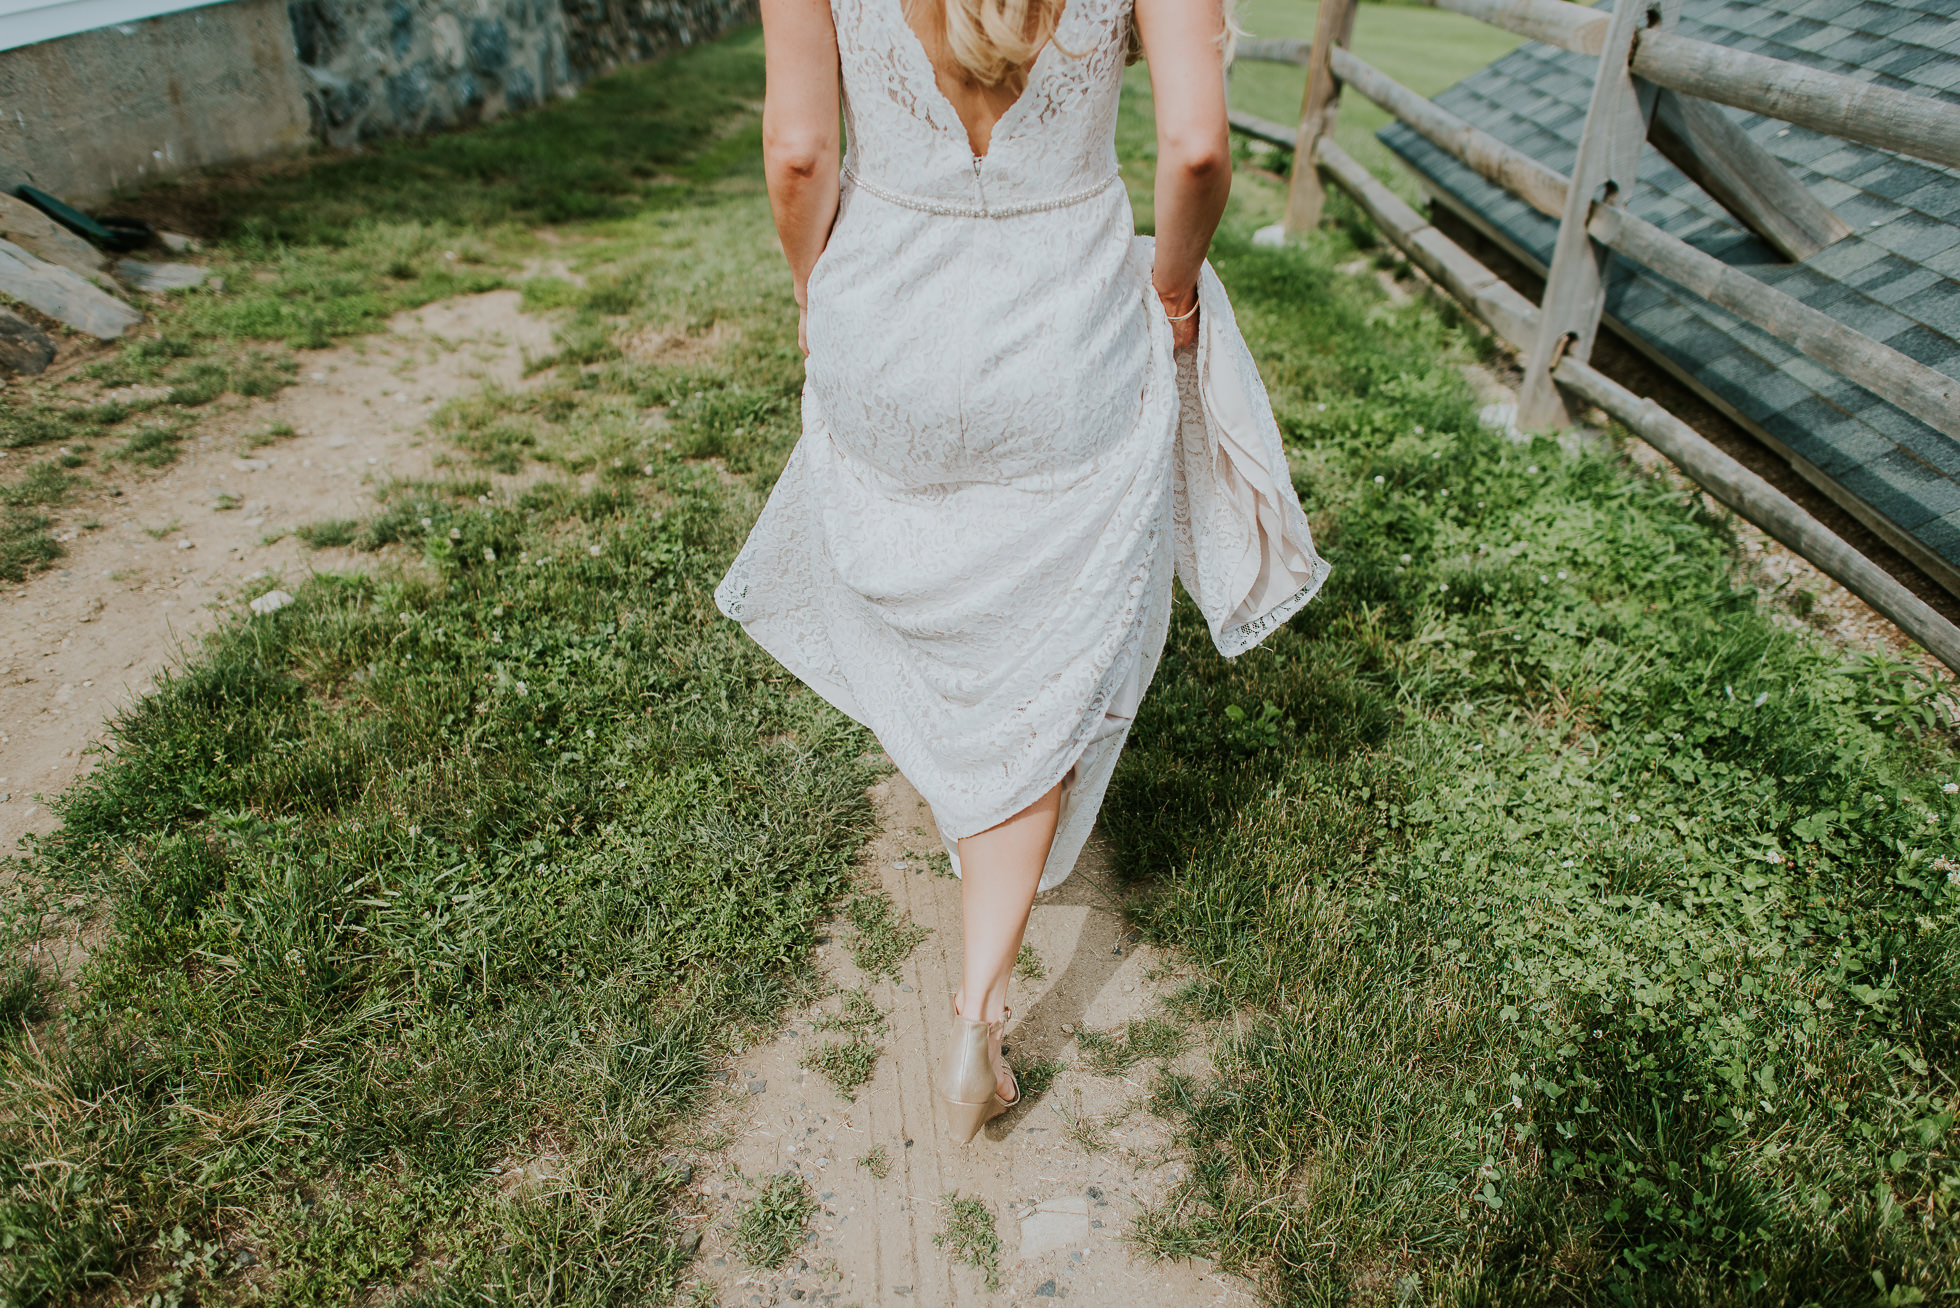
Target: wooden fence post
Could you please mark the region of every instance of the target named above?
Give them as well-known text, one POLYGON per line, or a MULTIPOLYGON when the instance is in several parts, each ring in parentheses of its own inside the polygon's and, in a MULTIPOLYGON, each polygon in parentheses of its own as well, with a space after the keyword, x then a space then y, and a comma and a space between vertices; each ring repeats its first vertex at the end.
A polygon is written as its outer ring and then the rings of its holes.
POLYGON ((1612 253, 1594 241, 1587 230, 1594 202, 1620 206, 1631 192, 1658 90, 1651 83, 1637 82, 1629 68, 1635 35, 1644 28, 1672 27, 1681 0, 1617 0, 1607 34, 1567 196, 1543 299, 1540 328, 1530 353, 1519 401, 1518 426, 1530 430, 1567 426, 1571 421, 1551 373, 1565 358, 1588 361, 1603 310, 1606 262, 1612 253))
POLYGON ((1319 0, 1315 35, 1311 48, 1308 76, 1294 152, 1285 225, 1288 236, 1310 233, 1320 223, 1326 192, 1317 170, 1316 151, 1320 137, 1332 134, 1338 109, 1339 83, 1332 70, 1332 49, 1350 44, 1357 0, 1319 0))

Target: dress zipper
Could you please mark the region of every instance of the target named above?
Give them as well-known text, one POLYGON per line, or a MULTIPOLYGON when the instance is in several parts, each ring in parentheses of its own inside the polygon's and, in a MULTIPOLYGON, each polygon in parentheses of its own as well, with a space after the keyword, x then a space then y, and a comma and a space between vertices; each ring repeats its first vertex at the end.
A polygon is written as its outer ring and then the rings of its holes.
POLYGON ((972 159, 972 165, 981 216, 986 216, 987 206, 981 174, 984 156, 974 155, 972 159))

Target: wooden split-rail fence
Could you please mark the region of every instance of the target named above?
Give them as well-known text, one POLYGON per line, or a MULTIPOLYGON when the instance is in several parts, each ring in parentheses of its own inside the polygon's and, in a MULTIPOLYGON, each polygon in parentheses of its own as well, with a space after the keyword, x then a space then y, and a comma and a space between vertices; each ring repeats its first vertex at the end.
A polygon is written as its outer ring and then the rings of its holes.
POLYGON ((1960 439, 1960 383, 1659 229, 1626 209, 1644 144, 1650 143, 1783 256, 1799 261, 1847 233, 1848 227, 1714 104, 1726 105, 1895 152, 1960 168, 1960 107, 1676 34, 1680 0, 1622 0, 1597 10, 1558 0, 1426 0, 1434 5, 1600 61, 1571 177, 1560 174, 1390 78, 1349 51, 1357 0, 1320 0, 1314 41, 1242 39, 1234 58, 1295 64, 1308 70, 1298 129, 1233 110, 1233 130, 1295 152, 1285 226, 1293 234, 1318 225, 1329 181, 1348 193, 1407 258, 1517 350, 1526 362, 1516 421, 1526 431, 1568 426, 1565 392, 1608 413, 1665 455, 1705 490, 1865 600, 1949 667, 1960 672, 1960 629, 1801 507, 1650 399, 1635 395, 1589 364, 1605 303, 1607 260, 1617 253, 1701 296, 1950 437, 1960 439), (1541 305, 1530 301, 1431 224, 1333 142, 1333 129, 1343 87, 1363 95, 1469 168, 1560 223, 1541 305))

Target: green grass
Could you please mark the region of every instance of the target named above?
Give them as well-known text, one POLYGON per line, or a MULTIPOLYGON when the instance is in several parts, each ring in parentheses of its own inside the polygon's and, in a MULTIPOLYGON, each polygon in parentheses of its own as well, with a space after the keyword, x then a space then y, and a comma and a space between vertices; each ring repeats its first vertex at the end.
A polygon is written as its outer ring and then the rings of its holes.
MULTIPOLYGON (((201 418, 196 394, 283 376, 275 361, 427 297, 494 283, 552 220, 584 282, 542 289, 561 340, 537 385, 446 410, 443 430, 470 476, 385 487, 353 543, 379 553, 373 575, 314 577, 288 609, 224 626, 117 721, 102 765, 58 802, 65 828, 8 867, 0 925, 11 942, 85 929, 94 953, 77 976, 15 964, 0 980, 0 1303, 667 1302, 683 1282, 690 1244, 667 1167, 724 1051, 757 1038, 812 981, 810 937, 849 889, 852 854, 870 827, 868 742, 716 616, 709 595, 797 434, 801 360, 755 159, 759 48, 748 33, 495 128, 277 172, 256 189, 186 188, 240 291, 176 297, 148 374, 172 399, 0 398, 0 447, 162 461, 201 418), (647 330, 680 345, 651 362, 621 347, 647 330)), ((1459 367, 1482 349, 1452 310, 1387 303, 1358 255, 1392 269, 1348 206, 1297 249, 1254 249, 1249 233, 1278 215, 1278 187, 1242 177, 1214 256, 1264 371, 1334 578, 1325 595, 1256 654, 1225 664, 1184 604, 1103 816, 1141 928, 1195 975, 1171 1012, 1082 1040, 1090 1071, 1152 1065, 1150 1106, 1172 1120, 1190 1167, 1136 1230, 1158 1252, 1210 1256, 1278 1303, 1902 1304, 1960 1281, 1952 1077, 1960 1038, 1954 737, 1933 689, 1897 662, 1847 660, 1744 581, 1729 525, 1607 448, 1570 453, 1481 431, 1459 367), (1195 1039, 1218 1051, 1207 1071, 1177 1075, 1167 1061, 1195 1039)), ((919 937, 880 895, 856 896, 849 943, 868 975, 893 976, 919 937)), ((1149 117, 1134 74, 1119 125, 1123 171, 1148 227, 1149 117)), ((750 1208, 771 1249, 803 1237, 810 1195, 779 1179, 750 1208)), ((0 576, 50 562, 44 526, 0 531, 0 576)), ((983 1255, 994 1219, 982 1206, 950 1238, 983 1255)), ((60 509, 0 507, 28 525, 60 509)))
POLYGON ((1012 974, 1018 978, 1033 981, 1043 980, 1047 976, 1046 968, 1038 953, 1031 945, 1024 942, 1017 954, 1012 974))
MULTIPOLYGON (((1423 4, 1362 4, 1357 9, 1351 47, 1356 55, 1421 95, 1431 97, 1523 43, 1521 38, 1502 29, 1423 4)), ((1348 90, 1341 98, 1334 139, 1342 148, 1413 202, 1420 197, 1413 179, 1373 135, 1390 120, 1387 113, 1357 93, 1348 90)), ((1305 84, 1305 70, 1289 65, 1241 62, 1232 71, 1231 98, 1234 106, 1289 126, 1298 121, 1305 84)), ((1318 5, 1300 0, 1247 0, 1239 9, 1239 21, 1249 34, 1260 37, 1312 39, 1318 5)), ((1264 166, 1286 169, 1283 155, 1264 166)))
POLYGON ((1000 1242, 993 1213, 981 1199, 948 1194, 942 1200, 945 1216, 943 1229, 932 1236, 934 1244, 944 1249, 954 1261, 972 1266, 981 1273, 986 1290, 990 1293, 997 1292, 1000 1286, 999 1266, 1000 1242))
POLYGON ((856 1160, 858 1166, 864 1168, 877 1180, 884 1180, 890 1175, 891 1163, 889 1154, 885 1146, 881 1144, 873 1147, 867 1154, 861 1156, 856 1160))
MULTIPOLYGON (((1276 189, 1243 187, 1213 255, 1270 386, 1304 500, 1335 571, 1324 596, 1257 653, 1226 664, 1185 604, 1103 815, 1121 871, 1142 894, 1137 924, 1198 969, 1171 1021, 1216 1025, 1222 1048, 1208 1074, 1158 1074, 1151 1105, 1175 1122, 1191 1173, 1137 1229, 1158 1253, 1215 1257, 1283 1303, 1393 1302, 1413 1284, 1424 1302, 1495 1304, 1906 1303, 1960 1282, 1960 1165, 1954 1142, 1960 894, 1954 883, 1955 735, 1937 685, 1895 660, 1850 657, 1804 633, 1796 598, 1751 588, 1730 526, 1665 478, 1637 473, 1611 445, 1571 453, 1544 439, 1520 446, 1481 428, 1458 368, 1481 349, 1447 307, 1387 304, 1369 280, 1332 271, 1371 249, 1347 206, 1300 250, 1261 251, 1244 237, 1275 205, 1276 189)), ((1137 1043, 1087 1038, 1090 1068, 1120 1066, 1137 1043)))
MULTIPOLYGON (((759 85, 759 46, 751 35, 601 84, 600 94, 502 125, 494 153, 457 139, 376 155, 424 169, 449 221, 529 223, 562 180, 568 115, 630 117, 677 153, 678 184, 622 171, 576 234, 597 264, 601 303, 560 310, 572 336, 606 316, 722 335, 674 363, 640 364, 595 347, 525 394, 485 402, 537 425, 524 457, 546 475, 517 491, 477 477, 385 486, 369 519, 313 534, 383 551, 370 575, 315 575, 285 610, 224 625, 112 725, 113 753, 57 804, 65 826, 8 868, 2 925, 24 945, 44 931, 87 930, 94 952, 77 975, 15 968, 0 979, 0 1302, 449 1303, 507 1302, 664 1303, 685 1283, 692 1239, 674 1210, 678 1175, 658 1159, 685 1143, 718 1061, 773 1027, 782 1004, 814 983, 808 946, 846 887, 854 851, 871 828, 869 740, 789 679, 714 609, 711 594, 789 448, 801 374, 784 278, 762 251, 769 221, 746 103, 759 85), (660 118, 698 73, 719 86, 712 117, 660 118), (675 437, 722 450, 723 469, 681 458, 675 437), (472 175, 494 155, 549 174, 472 175), (658 432, 643 417, 656 405, 677 416, 658 432)), ((382 308, 460 285, 364 264, 362 205, 393 222, 387 168, 371 159, 367 192, 330 166, 225 199, 234 285, 275 286, 296 265, 333 266, 382 308)), ((0 437, 11 450, 109 438, 136 460, 166 457, 197 414, 169 401, 169 436, 134 441, 136 407, 43 401, 0 413, 0 437)), ((258 345, 223 343, 218 306, 179 296, 174 348, 107 363, 95 384, 191 385, 178 369, 205 359, 243 368, 258 345)), ((333 321, 356 330, 378 319, 358 306, 333 321)))
POLYGON ((855 930, 847 945, 858 968, 869 976, 897 979, 899 967, 931 932, 929 928, 898 919, 889 898, 878 892, 862 892, 853 896, 845 905, 846 916, 855 930))
POLYGON ((858 1090, 871 1079, 883 1050, 877 1039, 885 1032, 887 1015, 862 987, 842 992, 841 1012, 822 1018, 817 1025, 818 1029, 840 1031, 847 1037, 843 1042, 828 1041, 804 1056, 799 1065, 826 1077, 847 1102, 855 1100, 858 1090))
POLYGON ((759 1184, 753 1197, 740 1209, 733 1232, 736 1251, 753 1266, 766 1270, 780 1267, 798 1252, 808 1237, 807 1225, 819 1206, 806 1181, 793 1172, 784 1172, 759 1184))

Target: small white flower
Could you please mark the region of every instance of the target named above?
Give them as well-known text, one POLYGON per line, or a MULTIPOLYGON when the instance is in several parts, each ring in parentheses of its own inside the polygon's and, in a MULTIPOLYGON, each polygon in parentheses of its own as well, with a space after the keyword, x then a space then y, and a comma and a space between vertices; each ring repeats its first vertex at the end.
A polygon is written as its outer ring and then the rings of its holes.
POLYGON ((588 728, 585 733, 588 739, 592 739, 596 738, 596 732, 594 729, 588 728))
POLYGON ((1325 412, 1328 406, 1324 403, 1318 403, 1315 410, 1325 412))
POLYGON ((1603 1034, 1601 1030, 1596 1029, 1592 1032, 1593 1038, 1601 1038, 1603 1034))
POLYGON ((1484 747, 1481 743, 1470 745, 1470 751, 1474 753, 1480 753, 1484 747))
POLYGON ((1447 488, 1439 490, 1439 497, 1448 497, 1449 492, 1447 488))
POLYGON ((449 529, 448 538, 453 541, 460 540, 462 534, 459 528, 453 527, 449 529))
POLYGON ((1414 434, 1419 435, 1425 434, 1425 427, 1422 425, 1417 425, 1413 427, 1414 434))
POLYGON ((1412 555, 1405 553, 1399 556, 1399 562, 1405 565, 1412 563, 1412 555))
POLYGON ((588 547, 588 554, 593 557, 599 557, 602 553, 602 546, 595 544, 588 547))
POLYGON ((1540 472, 1539 465, 1530 465, 1527 469, 1528 474, 1532 475, 1536 475, 1540 472))
POLYGON ((1948 782, 1942 786, 1943 793, 1950 794, 1960 793, 1960 783, 1948 782))
POLYGON ((1438 592, 1447 592, 1449 588, 1447 583, 1438 583, 1438 592))
POLYGON ((419 837, 421 829, 418 825, 412 825, 409 829, 408 833, 411 838, 419 837))
POLYGON ((1641 820, 1639 813, 1629 813, 1627 821, 1632 824, 1638 824, 1641 820))
POLYGON ((1521 1110, 1524 1106, 1520 1098, 1514 1094, 1511 1101, 1511 1107, 1517 1110, 1521 1110))
POLYGON ((1560 866, 1568 868, 1575 866, 1576 860, 1567 857, 1560 866))
POLYGON ((1374 478, 1374 482, 1378 485, 1385 484, 1385 476, 1377 474, 1374 478))
POLYGON ((431 517, 422 517, 419 522, 424 530, 428 530, 432 529, 433 523, 431 517))
POLYGON ((486 563, 495 563, 497 557, 493 548, 486 547, 483 551, 483 558, 486 563))
POLYGON ((498 618, 503 617, 505 610, 503 605, 496 605, 492 611, 492 616, 498 618))
POLYGON ((655 470, 653 464, 647 464, 642 467, 643 476, 652 476, 655 470))
POLYGON ((515 693, 521 697, 528 696, 528 688, 526 683, 522 681, 517 681, 514 686, 515 693))
POLYGON ((1785 860, 1784 856, 1779 850, 1771 849, 1765 853, 1765 861, 1773 865, 1781 865, 1785 860))
POLYGON ((1541 583, 1548 583, 1550 579, 1546 574, 1540 574, 1539 579, 1541 583))
POLYGON ((1399 902, 1399 896, 1392 894, 1387 896, 1388 903, 1399 902))
POLYGON ((1763 707, 1768 701, 1769 697, 1769 693, 1765 691, 1756 696, 1752 703, 1752 707, 1757 708, 1763 707))

